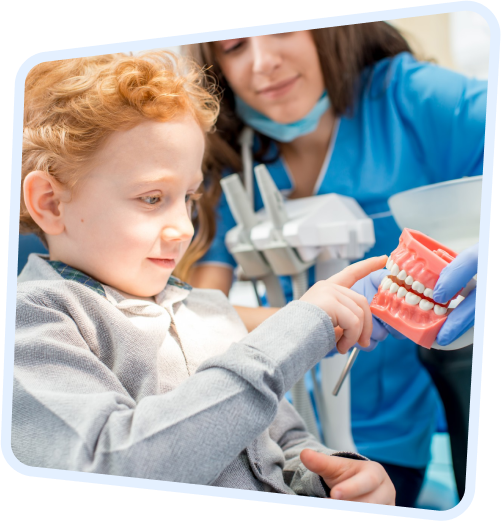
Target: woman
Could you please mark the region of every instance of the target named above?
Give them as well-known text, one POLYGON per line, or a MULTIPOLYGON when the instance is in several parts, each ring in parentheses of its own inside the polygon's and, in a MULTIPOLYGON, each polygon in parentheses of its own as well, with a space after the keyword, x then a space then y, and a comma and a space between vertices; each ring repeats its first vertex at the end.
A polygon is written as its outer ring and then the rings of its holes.
MULTIPOLYGON (((368 255, 390 253, 396 246, 400 232, 388 209, 387 200, 393 194, 419 186, 482 173, 487 83, 469 79, 431 64, 416 61, 403 37, 385 22, 367 24, 229 40, 191 46, 191 53, 223 87, 222 111, 217 124, 217 132, 210 136, 206 170, 215 179, 241 170, 239 135, 246 124, 255 130, 253 147, 255 164, 265 162, 279 189, 290 199, 333 192, 355 198, 374 223, 376 243, 368 255)), ((397 505, 413 507, 424 477, 437 410, 437 393, 420 362, 412 342, 389 337, 372 354, 361 353, 351 372, 352 431, 357 449, 385 466, 397 489, 397 505)), ((198 261, 191 280, 195 286, 217 287, 227 293, 231 286, 235 262, 224 246, 224 235, 234 224, 225 199, 221 195, 212 246, 198 261)), ((210 186, 208 202, 219 197, 216 182, 210 186)), ((254 199, 256 210, 264 205, 255 184, 254 199)), ((291 298, 290 280, 282 280, 285 293, 291 298)))

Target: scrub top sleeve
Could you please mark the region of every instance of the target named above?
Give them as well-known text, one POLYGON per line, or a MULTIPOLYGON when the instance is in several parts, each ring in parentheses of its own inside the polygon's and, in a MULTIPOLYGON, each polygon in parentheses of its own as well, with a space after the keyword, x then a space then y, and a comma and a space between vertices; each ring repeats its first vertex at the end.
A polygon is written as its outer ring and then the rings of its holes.
POLYGON ((216 209, 216 232, 212 243, 208 250, 195 265, 212 264, 220 264, 235 268, 237 264, 225 244, 225 237, 227 232, 236 225, 224 194, 223 193, 216 209))
POLYGON ((399 113, 405 128, 413 137, 423 163, 429 167, 434 177, 433 182, 440 182, 462 177, 482 174, 485 131, 487 82, 467 77, 447 69, 425 62, 418 62, 409 53, 403 53, 393 60, 390 69, 391 78, 390 95, 394 96, 395 108, 399 113))

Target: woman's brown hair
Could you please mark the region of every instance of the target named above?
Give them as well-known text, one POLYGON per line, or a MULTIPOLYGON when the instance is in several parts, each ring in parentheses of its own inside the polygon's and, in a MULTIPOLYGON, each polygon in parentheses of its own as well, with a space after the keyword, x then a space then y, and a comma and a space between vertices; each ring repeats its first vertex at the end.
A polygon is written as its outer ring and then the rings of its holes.
MULTIPOLYGON (((404 37, 393 27, 385 22, 369 23, 317 29, 311 30, 318 54, 327 91, 335 117, 348 115, 353 108, 357 91, 357 84, 362 70, 385 58, 394 56, 402 52, 412 52, 404 37)), ((242 168, 240 154, 239 135, 245 124, 236 116, 234 95, 215 58, 212 42, 187 46, 186 51, 199 65, 205 68, 208 81, 216 81, 223 91, 219 116, 216 125, 216 131, 208 136, 208 145, 204 162, 204 170, 207 185, 204 203, 205 229, 208 234, 207 239, 209 243, 213 240, 216 228, 216 206, 221 193, 219 182, 224 169, 229 168, 234 172, 240 172, 242 168)), ((259 161, 266 162, 265 157, 271 143, 270 139, 257 133, 260 145, 255 157, 259 161)), ((199 250, 198 254, 205 253, 199 250)))

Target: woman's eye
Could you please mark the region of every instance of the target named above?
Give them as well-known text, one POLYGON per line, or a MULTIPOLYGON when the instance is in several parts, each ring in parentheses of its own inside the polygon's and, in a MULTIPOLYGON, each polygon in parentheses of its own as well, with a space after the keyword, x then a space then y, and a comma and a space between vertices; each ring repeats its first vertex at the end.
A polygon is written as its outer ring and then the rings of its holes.
POLYGON ((160 196, 144 196, 146 197, 141 197, 141 200, 147 204, 149 205, 153 205, 157 204, 160 200, 161 199, 160 196))
POLYGON ((223 49, 223 54, 228 54, 238 49, 243 45, 243 41, 239 41, 230 47, 223 49))

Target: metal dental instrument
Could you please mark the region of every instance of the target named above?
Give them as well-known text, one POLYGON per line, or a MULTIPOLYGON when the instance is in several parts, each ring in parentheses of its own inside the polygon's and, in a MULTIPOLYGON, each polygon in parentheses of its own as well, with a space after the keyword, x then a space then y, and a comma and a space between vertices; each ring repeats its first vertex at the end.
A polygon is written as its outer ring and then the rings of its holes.
POLYGON ((352 367, 360 351, 358 348, 354 348, 352 351, 346 364, 332 393, 335 396, 337 396, 345 379, 352 367))

